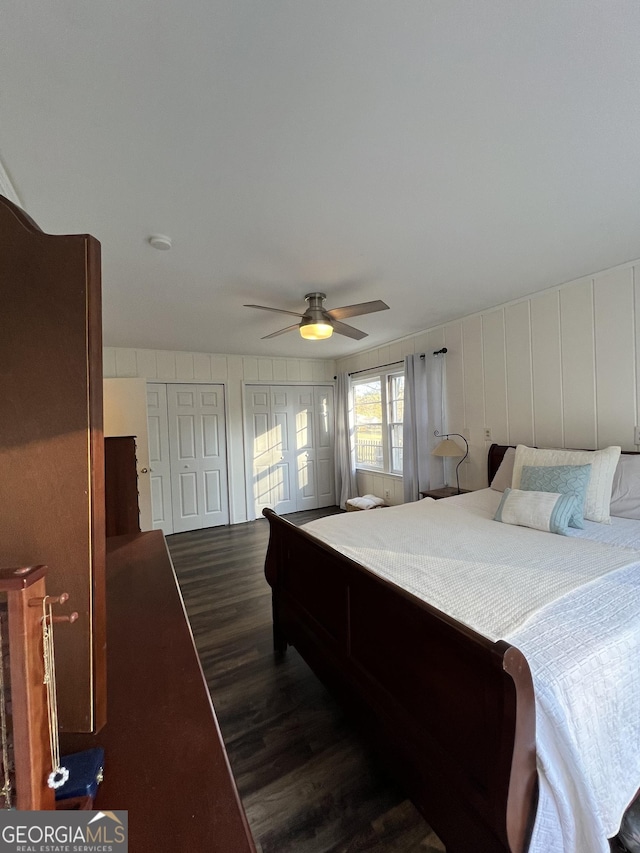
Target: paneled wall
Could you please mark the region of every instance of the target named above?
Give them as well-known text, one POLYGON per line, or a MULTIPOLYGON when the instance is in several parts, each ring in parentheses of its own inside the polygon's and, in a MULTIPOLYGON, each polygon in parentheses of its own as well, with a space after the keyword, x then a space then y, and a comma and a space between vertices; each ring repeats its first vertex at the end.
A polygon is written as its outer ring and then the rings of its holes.
MULTIPOLYGON (((596 448, 618 443, 625 449, 636 450, 634 428, 640 421, 640 314, 640 262, 636 261, 473 315, 338 362, 337 370, 350 372, 401 359, 406 353, 447 348, 445 393, 448 431, 464 433, 470 443, 470 460, 460 467, 461 485, 478 489, 486 485, 486 428, 495 442, 512 444, 521 443, 563 447, 596 448)), ((359 489, 382 494, 387 490, 401 502, 399 479, 366 474, 359 477, 359 489)))
POLYGON ((138 349, 104 348, 104 377, 137 377, 156 382, 222 382, 225 386, 225 396, 229 477, 230 523, 239 523, 247 520, 243 434, 242 391, 244 382, 323 382, 334 379, 335 365, 334 360, 270 358, 248 356, 138 349))
MULTIPOLYGON (((351 372, 402 360, 404 355, 447 348, 445 390, 448 431, 464 433, 470 443, 470 459, 460 467, 461 485, 478 489, 486 485, 486 429, 490 430, 491 440, 501 443, 591 448, 616 444, 634 450, 634 428, 640 421, 640 308, 640 261, 635 261, 457 320, 338 361, 315 359, 292 359, 135 349, 104 349, 105 377, 142 377, 152 381, 219 381, 225 383, 229 445, 231 523, 246 520, 242 415, 242 386, 244 381, 317 382, 330 381, 337 370, 351 372)), ((359 472, 359 494, 372 493, 385 497, 389 503, 403 503, 402 477, 359 472)), ((447 481, 454 482, 454 468, 450 463, 447 481)))

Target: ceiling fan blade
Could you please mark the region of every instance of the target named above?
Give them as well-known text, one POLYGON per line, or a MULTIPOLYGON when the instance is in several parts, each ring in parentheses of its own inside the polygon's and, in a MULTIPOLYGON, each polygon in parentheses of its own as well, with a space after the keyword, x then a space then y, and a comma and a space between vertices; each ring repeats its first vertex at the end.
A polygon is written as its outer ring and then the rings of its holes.
POLYGON ((389 305, 380 300, 371 301, 332 309, 327 312, 333 319, 340 320, 360 315, 377 312, 383 310, 389 309, 389 305))
POLYGON ((294 316, 301 318, 303 315, 299 313, 293 312, 283 309, 275 308, 259 305, 250 304, 246 304, 242 307, 250 307, 268 311, 286 314, 294 316))
POLYGON ((334 332, 352 338, 352 339, 359 340, 367 336, 367 333, 361 331, 347 324, 338 321, 332 318, 332 324, 334 332))
POLYGON ((299 324, 297 323, 280 330, 270 334, 261 338, 263 340, 269 339, 299 328, 299 324))

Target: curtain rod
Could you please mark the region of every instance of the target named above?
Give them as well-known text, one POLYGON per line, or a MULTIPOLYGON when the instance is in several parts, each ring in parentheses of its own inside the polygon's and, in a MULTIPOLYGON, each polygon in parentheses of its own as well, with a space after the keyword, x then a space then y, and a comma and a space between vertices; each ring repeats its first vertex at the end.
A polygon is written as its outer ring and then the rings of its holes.
MULTIPOLYGON (((349 372, 348 375, 350 376, 369 371, 374 370, 382 369, 389 366, 393 366, 403 364, 405 360, 401 360, 393 362, 375 366, 370 368, 365 368, 357 371, 349 372)), ((423 353, 420 357, 424 357, 423 353)))
MULTIPOLYGON (((352 376, 364 372, 369 372, 367 371, 382 369, 389 366, 393 366, 404 363, 404 360, 403 360, 393 362, 375 366, 370 368, 366 368, 356 371, 350 372, 346 375, 352 376)), ((447 353, 447 348, 443 347, 442 349, 433 352, 433 355, 436 356, 447 353)), ((419 357, 425 359, 426 353, 421 353, 419 357)), ((338 377, 334 376, 334 380, 338 377)))

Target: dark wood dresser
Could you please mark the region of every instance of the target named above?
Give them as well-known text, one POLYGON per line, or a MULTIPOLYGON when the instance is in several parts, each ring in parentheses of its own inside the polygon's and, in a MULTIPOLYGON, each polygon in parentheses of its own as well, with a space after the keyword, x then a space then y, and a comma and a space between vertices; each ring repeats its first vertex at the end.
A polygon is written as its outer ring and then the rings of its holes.
POLYGON ((140 532, 137 474, 136 445, 135 436, 105 437, 105 477, 106 537, 108 537, 140 532))
POLYGON ((127 809, 129 816, 129 849, 135 853, 156 853, 160 851, 206 851, 210 853, 255 853, 255 847, 232 774, 208 690, 202 671, 162 531, 153 531, 109 538, 107 545, 107 656, 108 722, 98 735, 62 735, 63 754, 101 745, 105 751, 104 782, 99 786, 94 807, 102 810, 127 809))

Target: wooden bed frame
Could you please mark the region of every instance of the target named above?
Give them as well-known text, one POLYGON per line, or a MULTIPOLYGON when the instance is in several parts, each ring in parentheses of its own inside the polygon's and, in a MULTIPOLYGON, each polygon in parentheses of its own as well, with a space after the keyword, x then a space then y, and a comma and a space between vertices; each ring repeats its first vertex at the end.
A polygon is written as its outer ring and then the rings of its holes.
MULTIPOLYGON (((282 653, 290 643, 333 691, 338 693, 371 736, 408 793, 447 848, 447 853, 467 853, 471 849, 491 853, 524 853, 528 848, 537 802, 534 690, 528 664, 520 651, 504 641, 493 642, 381 578, 266 508, 271 533, 264 572, 272 589, 274 645, 282 653)), ((489 483, 507 448, 495 445, 489 451, 489 483)))

